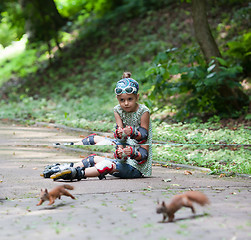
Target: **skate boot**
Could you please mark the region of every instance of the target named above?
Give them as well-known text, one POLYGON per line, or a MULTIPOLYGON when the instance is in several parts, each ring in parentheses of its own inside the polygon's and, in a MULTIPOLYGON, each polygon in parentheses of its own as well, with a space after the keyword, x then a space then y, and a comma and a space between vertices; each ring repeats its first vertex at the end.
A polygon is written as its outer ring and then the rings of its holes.
POLYGON ((45 178, 50 178, 50 176, 58 172, 60 172, 71 167, 73 167, 74 163, 67 163, 60 165, 62 164, 57 163, 55 164, 46 166, 44 171, 39 175, 45 178))
POLYGON ((72 167, 68 167, 70 168, 65 169, 54 174, 49 177, 55 181, 59 179, 73 181, 71 180, 75 180, 75 179, 79 181, 84 178, 86 178, 85 175, 85 169, 80 167, 75 167, 77 168, 72 167))

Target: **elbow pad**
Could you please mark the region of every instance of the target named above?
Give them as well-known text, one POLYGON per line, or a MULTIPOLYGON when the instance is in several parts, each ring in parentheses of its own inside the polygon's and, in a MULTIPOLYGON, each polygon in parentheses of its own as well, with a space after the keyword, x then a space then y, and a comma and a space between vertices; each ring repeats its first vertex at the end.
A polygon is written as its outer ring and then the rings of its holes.
POLYGON ((137 164, 142 164, 146 162, 148 157, 148 152, 145 148, 139 147, 138 150, 141 156, 141 159, 136 161, 139 163, 137 164))
POLYGON ((139 136, 139 132, 141 134, 141 138, 138 140, 137 140, 139 144, 141 144, 146 142, 148 137, 148 131, 144 128, 140 126, 137 130, 134 125, 134 127, 132 127, 130 125, 131 131, 130 138, 135 139, 139 136))
POLYGON ((139 144, 145 143, 147 140, 148 136, 148 132, 145 128, 141 127, 140 126, 137 130, 140 132, 141 136, 141 137, 138 141, 139 144))
POLYGON ((131 149, 131 154, 130 156, 131 158, 136 160, 138 164, 142 164, 146 162, 148 157, 148 151, 144 148, 140 147, 137 149, 136 149, 135 145, 134 147, 130 147, 131 149), (139 157, 139 153, 141 155, 141 159, 137 160, 135 158, 139 157))

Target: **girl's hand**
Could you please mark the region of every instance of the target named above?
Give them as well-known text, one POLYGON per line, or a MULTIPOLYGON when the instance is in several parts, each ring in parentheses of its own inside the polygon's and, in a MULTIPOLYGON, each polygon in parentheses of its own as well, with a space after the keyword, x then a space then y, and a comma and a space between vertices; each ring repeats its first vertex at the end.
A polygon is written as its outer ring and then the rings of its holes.
POLYGON ((118 148, 116 151, 116 154, 118 158, 122 158, 123 150, 123 148, 119 147, 118 148))
POLYGON ((123 132, 123 128, 119 127, 118 128, 116 132, 119 139, 120 138, 121 140, 123 132))
POLYGON ((132 148, 129 146, 128 146, 123 149, 124 153, 128 156, 131 156, 132 152, 132 148))
POLYGON ((131 136, 132 130, 133 129, 129 126, 127 126, 124 128, 124 132, 127 136, 131 136))

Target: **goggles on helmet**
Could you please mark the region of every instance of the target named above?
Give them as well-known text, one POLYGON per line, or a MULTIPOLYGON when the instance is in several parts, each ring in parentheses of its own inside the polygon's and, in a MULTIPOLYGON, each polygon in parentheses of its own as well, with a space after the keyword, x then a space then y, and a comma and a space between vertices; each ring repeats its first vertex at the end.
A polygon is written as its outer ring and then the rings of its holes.
POLYGON ((131 78, 125 78, 120 80, 119 80, 116 85, 115 91, 116 95, 120 95, 124 93, 131 94, 137 94, 139 89, 138 84, 138 82, 131 78))
POLYGON ((116 87, 115 90, 116 95, 120 95, 124 93, 131 94, 136 93, 138 92, 136 88, 132 86, 127 86, 124 88, 120 87, 116 87))

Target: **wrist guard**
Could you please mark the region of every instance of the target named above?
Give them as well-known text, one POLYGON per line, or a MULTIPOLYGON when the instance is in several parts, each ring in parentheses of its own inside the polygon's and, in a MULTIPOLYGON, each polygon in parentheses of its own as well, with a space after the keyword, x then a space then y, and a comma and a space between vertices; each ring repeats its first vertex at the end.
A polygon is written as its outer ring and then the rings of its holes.
POLYGON ((118 128, 117 128, 114 133, 114 135, 115 139, 116 139, 120 142, 122 142, 120 143, 126 142, 126 141, 128 137, 124 132, 123 132, 121 137, 118 136, 118 128))
POLYGON ((146 162, 148 157, 148 151, 144 148, 141 147, 137 148, 134 146, 129 148, 131 148, 131 153, 129 157, 136 160, 138 164, 142 164, 146 162), (138 160, 135 159, 139 157, 140 156, 142 157, 138 160))
POLYGON ((127 155, 123 152, 121 157, 118 156, 118 150, 117 148, 114 154, 114 157, 117 159, 121 160, 125 160, 123 161, 127 160, 128 156, 129 155, 127 155))
POLYGON ((131 137, 129 138, 136 139, 139 135, 139 133, 135 126, 131 127, 133 126, 128 126, 131 128, 131 132, 129 136, 131 137))
POLYGON ((137 150, 135 146, 134 146, 129 148, 131 149, 131 154, 128 156, 133 159, 134 159, 138 157, 139 155, 138 148, 137 150))

